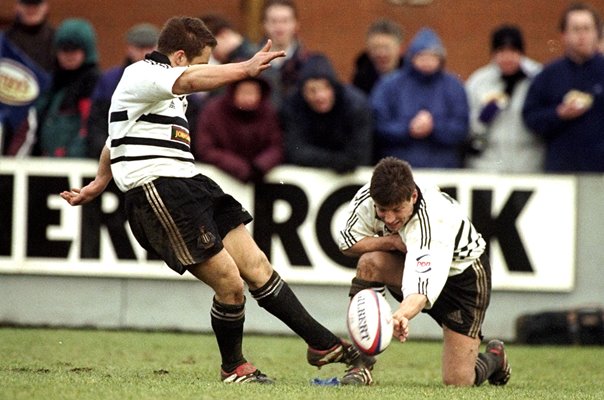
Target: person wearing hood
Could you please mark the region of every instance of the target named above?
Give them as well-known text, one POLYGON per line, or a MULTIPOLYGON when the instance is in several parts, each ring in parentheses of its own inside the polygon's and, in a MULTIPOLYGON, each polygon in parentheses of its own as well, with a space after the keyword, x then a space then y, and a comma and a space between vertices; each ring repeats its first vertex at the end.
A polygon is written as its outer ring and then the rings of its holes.
POLYGON ((371 110, 366 97, 360 89, 340 82, 328 58, 323 55, 313 55, 301 70, 297 90, 287 98, 281 111, 281 119, 284 129, 286 163, 303 166, 333 169, 337 172, 342 173, 353 171, 356 167, 370 164, 372 155, 372 125, 371 110))
POLYGON ((444 67, 446 56, 445 49, 439 37, 432 29, 422 28, 414 37, 408 48, 403 69, 390 74, 378 82, 371 95, 371 103, 374 113, 377 158, 392 156, 408 161, 414 168, 462 168, 461 150, 468 134, 468 122, 469 112, 467 99, 463 83, 454 75, 445 71, 444 67))
POLYGON ((525 56, 523 36, 519 28, 512 25, 505 24, 496 28, 491 35, 491 47, 492 61, 471 74, 466 83, 466 89, 470 106, 470 121, 471 131, 466 162, 467 167, 484 171, 514 173, 543 173, 545 149, 543 140, 532 133, 523 122, 522 109, 529 85, 535 75, 541 71, 541 64, 525 56))
POLYGON ((270 87, 267 81, 260 77, 252 77, 230 84, 225 92, 209 99, 201 112, 195 131, 192 135, 192 150, 197 160, 214 165, 242 182, 254 182, 262 179, 265 174, 283 161, 283 138, 277 112, 272 105, 270 95, 270 87))
POLYGON ((87 157, 87 120, 89 116, 92 92, 100 74, 98 66, 98 56, 94 29, 88 21, 83 19, 74 18, 63 21, 57 29, 54 42, 56 50, 56 65, 49 90, 42 94, 36 103, 38 128, 37 133, 37 141, 33 155, 40 155, 50 157, 87 157))

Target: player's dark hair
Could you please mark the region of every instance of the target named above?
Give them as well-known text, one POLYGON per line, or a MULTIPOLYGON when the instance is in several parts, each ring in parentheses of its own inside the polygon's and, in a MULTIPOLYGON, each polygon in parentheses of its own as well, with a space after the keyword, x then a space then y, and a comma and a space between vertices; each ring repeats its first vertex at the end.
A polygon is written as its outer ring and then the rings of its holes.
POLYGON ((293 12, 294 17, 298 20, 298 12, 296 4, 294 0, 266 0, 263 5, 262 9, 262 13, 261 13, 263 22, 266 18, 267 9, 275 5, 289 7, 293 12))
POLYGON ((595 24, 598 33, 598 37, 601 37, 602 33, 602 21, 600 16, 594 8, 589 5, 584 3, 576 2, 568 6, 563 13, 559 25, 559 29, 562 33, 566 31, 568 23, 568 18, 570 13, 578 11, 585 11, 591 14, 595 24))
POLYGON ((210 31, 200 18, 182 17, 173 17, 166 22, 160 34, 158 41, 158 51, 164 55, 168 55, 179 50, 183 50, 188 60, 190 60, 201 55, 204 48, 209 47, 213 48, 217 45, 217 41, 210 31))
POLYGON ((397 205, 405 201, 409 201, 416 187, 411 168, 408 162, 392 157, 385 157, 379 161, 374 169, 370 184, 370 195, 376 204, 387 207, 397 205))

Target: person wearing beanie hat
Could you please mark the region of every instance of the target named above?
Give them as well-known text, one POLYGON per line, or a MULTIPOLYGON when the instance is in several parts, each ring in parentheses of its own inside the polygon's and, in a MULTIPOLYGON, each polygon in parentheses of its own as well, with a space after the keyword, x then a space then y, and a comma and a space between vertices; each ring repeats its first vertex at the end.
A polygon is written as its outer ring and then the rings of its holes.
POLYGON ((461 148, 466 139, 468 131, 468 109, 466 95, 461 81, 454 75, 444 70, 446 51, 440 38, 434 30, 424 27, 418 31, 407 48, 404 67, 384 77, 374 88, 371 96, 375 125, 376 155, 378 160, 388 155, 407 160, 414 168, 458 168, 462 167, 461 148))
POLYGON ((281 119, 284 129, 286 163, 311 167, 332 169, 339 173, 350 172, 359 166, 371 164, 372 151, 372 124, 371 111, 364 93, 358 88, 340 82, 330 61, 326 56, 319 54, 309 57, 300 72, 296 91, 285 99, 281 112, 281 119))
POLYGON ((523 35, 519 27, 507 23, 495 28, 491 34, 491 62, 473 72, 466 81, 466 88, 470 109, 470 136, 467 143, 465 162, 466 167, 483 171, 513 173, 539 173, 543 171, 544 149, 543 141, 532 134, 522 120, 522 108, 530 82, 541 69, 541 64, 525 56, 525 47, 523 35))
POLYGON ((505 24, 499 27, 494 30, 491 36, 491 50, 493 53, 501 49, 508 48, 516 50, 520 53, 524 54, 525 50, 524 39, 520 30, 517 26, 505 24))
POLYGON ((116 87, 123 74, 125 68, 133 63, 144 59, 145 55, 154 51, 157 47, 157 42, 160 31, 158 27, 150 23, 140 23, 130 27, 125 35, 125 57, 122 64, 110 68, 103 73, 96 85, 92 95, 92 102, 89 120, 88 121, 88 139, 89 143, 88 148, 88 156, 95 159, 99 157, 108 135, 108 115, 110 106, 111 98, 116 87))

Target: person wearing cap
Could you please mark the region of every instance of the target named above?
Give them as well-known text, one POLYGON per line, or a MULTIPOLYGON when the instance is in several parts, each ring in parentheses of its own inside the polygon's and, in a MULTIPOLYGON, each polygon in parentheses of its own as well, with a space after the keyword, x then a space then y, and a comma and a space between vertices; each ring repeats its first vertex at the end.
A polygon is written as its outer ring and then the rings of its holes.
POLYGON ((144 59, 145 55, 154 51, 157 47, 157 42, 159 35, 159 28, 152 24, 148 23, 141 23, 133 26, 126 32, 125 39, 126 43, 125 52, 125 58, 122 64, 110 68, 102 74, 93 91, 90 117, 88 121, 88 139, 89 143, 88 148, 88 156, 97 159, 100 155, 108 134, 108 116, 112 96, 118 83, 121 78, 126 67, 137 61, 144 59))
POLYGON ((51 72, 54 66, 55 55, 54 50, 53 41, 55 30, 48 20, 49 8, 49 3, 45 0, 18 0, 15 6, 15 19, 12 25, 6 30, 5 34, 8 39, 19 48, 30 58, 46 71, 51 72))
POLYGON ((469 112, 466 94, 462 83, 456 76, 444 70, 446 52, 440 38, 435 31, 429 28, 422 28, 413 38, 407 50, 404 67, 384 77, 373 89, 371 99, 374 115, 375 128, 376 156, 380 159, 387 156, 391 156, 406 160, 415 168, 462 168, 461 149, 468 133, 468 118, 469 112))
POLYGON ((491 62, 472 73, 466 82, 466 89, 470 106, 470 124, 471 130, 466 157, 466 167, 483 171, 513 173, 539 173, 543 171, 544 151, 544 142, 532 133, 524 123, 522 117, 522 109, 528 88, 535 75, 541 71, 541 64, 525 56, 525 46, 522 32, 517 26, 505 24, 495 28, 491 35, 491 62))
POLYGON ((371 110, 365 95, 360 89, 340 82, 329 59, 323 55, 317 54, 310 57, 300 71, 297 90, 286 99, 281 110, 281 119, 284 129, 286 162, 290 164, 319 168, 328 168, 340 173, 352 172, 356 167, 371 164, 373 128, 371 110))

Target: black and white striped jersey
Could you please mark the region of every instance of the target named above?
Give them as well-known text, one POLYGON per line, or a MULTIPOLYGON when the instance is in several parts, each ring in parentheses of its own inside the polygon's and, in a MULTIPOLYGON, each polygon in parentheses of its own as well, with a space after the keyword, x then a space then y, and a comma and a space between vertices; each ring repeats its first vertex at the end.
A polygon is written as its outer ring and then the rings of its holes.
POLYGON ((187 67, 171 67, 169 59, 165 55, 155 52, 148 55, 146 59, 135 63, 127 67, 112 97, 109 119, 109 136, 106 144, 110 151, 112 175, 117 185, 123 192, 160 177, 191 177, 199 173, 196 169, 193 156, 190 149, 190 140, 188 123, 185 114, 187 103, 186 96, 178 96, 171 93, 174 83, 187 67))
POLYGON ((369 193, 369 184, 365 184, 357 193, 349 205, 345 226, 339 233, 339 248, 346 250, 365 237, 385 236, 399 233, 407 248, 403 277, 402 290, 405 297, 414 293, 425 294, 428 299, 428 309, 433 304, 444 286, 448 277, 459 274, 472 265, 474 261, 482 255, 486 247, 486 243, 481 234, 477 232, 466 213, 457 201, 435 187, 418 187, 418 197, 411 219, 397 232, 390 232, 377 216, 374 202, 369 193))

